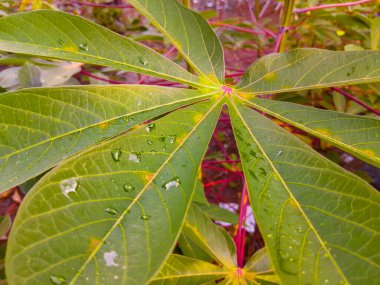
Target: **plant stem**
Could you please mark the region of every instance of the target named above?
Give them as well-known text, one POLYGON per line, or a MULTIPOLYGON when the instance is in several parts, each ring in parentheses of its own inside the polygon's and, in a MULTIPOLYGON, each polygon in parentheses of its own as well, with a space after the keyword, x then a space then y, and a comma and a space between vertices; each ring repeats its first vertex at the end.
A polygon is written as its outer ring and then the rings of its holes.
POLYGON ((369 106, 352 95, 346 92, 339 88, 333 87, 330 89, 333 90, 337 92, 355 102, 368 110, 377 115, 380 116, 380 111, 377 110, 369 106))
POLYGON ((83 70, 81 70, 80 73, 89 77, 91 77, 98 80, 106 82, 113 84, 129 84, 126 82, 113 80, 100 77, 92 74, 87 71, 83 70))
POLYGON ((345 3, 341 3, 329 4, 317 6, 309 7, 301 9, 296 9, 295 8, 294 13, 303 13, 316 10, 333 8, 340 7, 346 7, 364 4, 366 3, 375 2, 375 0, 360 0, 362 1, 349 2, 345 3))
POLYGON ((123 9, 133 9, 134 7, 128 4, 122 5, 117 5, 103 4, 99 4, 88 2, 84 2, 80 1, 70 0, 71 3, 80 5, 93 7, 106 8, 123 9))
POLYGON ((285 44, 287 37, 288 31, 291 26, 291 24, 293 17, 293 11, 295 3, 295 0, 285 0, 285 5, 283 9, 283 12, 281 20, 281 24, 280 28, 275 47, 275 52, 281 52, 284 50, 285 44))
POLYGON ((237 259, 238 265, 239 267, 243 267, 244 263, 245 243, 246 230, 243 226, 244 222, 245 222, 247 210, 248 203, 247 186, 245 181, 244 183, 240 206, 239 220, 237 234, 235 237, 235 242, 237 250, 237 259))

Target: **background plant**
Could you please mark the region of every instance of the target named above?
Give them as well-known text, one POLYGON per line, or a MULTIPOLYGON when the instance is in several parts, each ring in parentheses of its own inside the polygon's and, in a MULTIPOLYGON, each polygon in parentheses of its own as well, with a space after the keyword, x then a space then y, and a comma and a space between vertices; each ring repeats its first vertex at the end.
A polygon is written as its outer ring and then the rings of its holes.
MULTIPOLYGON (((85 126, 81 125, 75 127, 80 129, 80 136, 73 135, 77 131, 65 130, 64 126, 59 124, 59 121, 62 117, 56 117, 57 128, 54 128, 55 131, 62 127, 65 135, 58 135, 57 146, 53 145, 55 153, 52 154, 43 152, 34 154, 25 149, 24 153, 25 157, 16 158, 14 163, 4 163, 5 171, 9 165, 14 173, 14 166, 24 169, 27 164, 29 166, 27 173, 19 171, 18 173, 25 175, 15 177, 14 181, 11 182, 14 185, 50 167, 64 157, 84 148, 97 141, 124 132, 126 128, 143 122, 167 111, 173 110, 185 104, 196 103, 208 98, 221 101, 211 102, 210 103, 200 103, 178 111, 166 116, 154 123, 149 122, 139 130, 135 130, 123 137, 97 147, 99 151, 104 150, 109 154, 102 159, 98 154, 92 154, 95 150, 89 150, 77 158, 73 158, 46 176, 37 184, 33 191, 38 195, 44 191, 35 189, 49 189, 45 191, 52 193, 57 190, 69 200, 79 198, 84 200, 89 197, 72 197, 74 194, 80 194, 79 190, 83 191, 95 190, 95 185, 103 185, 102 189, 123 189, 133 198, 128 197, 123 199, 132 199, 131 205, 134 206, 137 200, 142 200, 149 204, 153 197, 148 195, 145 201, 145 192, 154 195, 154 191, 142 191, 141 194, 134 194, 139 191, 137 183, 146 183, 141 189, 156 190, 161 199, 172 201, 180 192, 167 192, 173 188, 188 191, 187 197, 185 192, 185 199, 183 203, 182 210, 180 205, 171 210, 181 214, 175 215, 177 219, 183 216, 191 197, 191 190, 195 180, 198 167, 195 167, 198 164, 202 156, 202 149, 195 157, 195 162, 199 161, 192 166, 183 165, 184 170, 188 176, 189 170, 192 169, 193 177, 182 178, 183 175, 177 175, 168 169, 172 163, 165 163, 153 171, 155 160, 150 159, 149 155, 158 159, 157 150, 147 150, 154 142, 153 137, 164 144, 155 147, 162 148, 161 151, 168 151, 170 153, 170 144, 174 153, 168 156, 175 161, 175 167, 173 167, 178 172, 179 160, 185 161, 180 151, 185 146, 189 148, 194 145, 194 141, 202 139, 206 148, 207 137, 209 137, 212 125, 216 123, 217 114, 216 111, 224 103, 229 105, 229 112, 231 113, 234 129, 240 149, 248 187, 244 187, 251 195, 251 202, 269 249, 276 270, 283 282, 294 282, 297 277, 297 282, 306 282, 313 275, 305 270, 301 271, 302 266, 295 266, 296 263, 302 265, 301 261, 297 263, 296 260, 305 253, 296 251, 300 239, 310 232, 306 229, 309 227, 314 231, 324 251, 323 255, 326 259, 322 263, 326 266, 325 270, 316 267, 313 269, 324 278, 323 282, 356 282, 356 278, 361 278, 366 280, 376 280, 377 277, 374 269, 369 268, 369 274, 375 275, 365 276, 361 273, 360 277, 344 267, 342 263, 342 256, 332 256, 337 255, 337 246, 344 244, 346 251, 356 250, 354 245, 346 245, 347 237, 338 237, 339 245, 333 243, 327 229, 330 224, 336 226, 337 220, 331 219, 332 216, 344 224, 341 226, 351 227, 350 230, 362 230, 359 224, 362 223, 365 216, 369 222, 375 206, 367 210, 364 214, 356 217, 355 226, 346 221, 342 222, 339 217, 347 217, 349 208, 345 204, 349 201, 343 199, 354 196, 353 198, 355 202, 361 201, 360 195, 375 195, 366 183, 344 172, 332 164, 313 154, 310 150, 266 119, 256 114, 257 113, 243 106, 248 104, 329 142, 369 162, 378 165, 378 149, 376 148, 378 142, 376 128, 378 129, 378 120, 351 117, 342 114, 324 112, 288 103, 272 104, 273 102, 256 98, 256 94, 281 92, 280 93, 319 87, 324 87, 343 83, 375 82, 378 77, 375 69, 378 68, 378 53, 366 52, 346 53, 343 62, 343 55, 317 50, 298 50, 278 57, 278 60, 274 60, 276 56, 265 57, 250 68, 239 85, 241 88, 233 89, 217 82, 223 78, 222 73, 224 68, 221 68, 221 48, 216 48, 216 57, 214 52, 211 53, 207 48, 205 53, 207 56, 202 58, 199 54, 199 40, 191 31, 185 31, 192 36, 192 46, 185 45, 186 42, 176 29, 166 29, 167 36, 178 41, 172 42, 188 61, 193 69, 200 75, 200 80, 141 46, 138 46, 139 49, 136 54, 128 54, 127 59, 120 60, 116 63, 113 55, 101 55, 104 58, 99 62, 99 58, 94 59, 92 48, 96 48, 101 45, 96 41, 88 42, 83 41, 83 35, 87 33, 78 34, 78 38, 69 37, 77 45, 64 45, 66 43, 60 37, 54 42, 54 48, 39 50, 25 42, 25 36, 15 40, 4 37, 2 47, 5 50, 31 53, 36 55, 65 58, 70 60, 80 60, 89 63, 100 63, 153 75, 181 82, 186 83, 199 89, 200 91, 178 90, 156 87, 129 86, 128 88, 116 87, 99 88, 83 87, 78 88, 34 89, 35 90, 18 91, 4 95, 2 98, 6 102, 13 102, 13 105, 17 96, 23 99, 16 100, 17 108, 28 108, 31 106, 25 98, 31 98, 30 92, 37 92, 37 95, 49 100, 61 100, 67 95, 71 104, 72 98, 87 98, 78 106, 91 108, 86 110, 104 115, 102 119, 91 118, 91 116, 85 117, 85 126), (304 209, 308 207, 321 209, 323 206, 320 204, 315 205, 315 197, 307 197, 305 190, 307 187, 304 185, 302 194, 297 193, 297 186, 289 186, 290 184, 305 183, 305 181, 292 181, 294 179, 292 175, 296 172, 300 173, 301 178, 313 179, 313 175, 316 175, 313 182, 307 181, 309 186, 323 191, 323 189, 332 195, 339 195, 339 201, 344 200, 345 201, 338 203, 338 215, 331 213, 335 205, 326 205, 326 209, 322 209, 325 212, 331 211, 327 215, 331 220, 326 223, 324 221, 326 218, 315 214, 311 211, 306 213, 304 209), (139 171, 148 172, 147 176, 140 177, 140 181, 135 177, 136 183, 124 183, 126 178, 115 174, 113 169, 107 180, 106 177, 94 181, 86 181, 86 179, 78 178, 78 171, 103 173, 101 176, 108 176, 98 167, 103 165, 109 170, 110 167, 125 171, 131 167, 134 169, 135 163, 142 167, 139 171), (304 77, 304 80, 299 80, 300 77, 289 78, 289 74, 293 73, 305 74, 305 67, 301 64, 301 67, 286 66, 286 63, 293 62, 299 58, 302 62, 302 57, 305 56, 304 65, 312 65, 319 60, 325 60, 328 56, 332 61, 322 67, 326 70, 318 70, 319 78, 311 78, 304 77), (169 126, 173 120, 183 120, 183 113, 199 113, 203 109, 204 117, 215 119, 203 129, 201 115, 190 117, 183 121, 184 124, 194 123, 198 120, 201 120, 198 128, 194 127, 188 130, 189 135, 186 136, 186 131, 181 135, 176 128, 171 130, 169 126), (106 106, 104 98, 109 100, 110 97, 109 92, 112 90, 113 94, 118 94, 119 103, 127 103, 132 109, 122 109, 121 104, 118 108, 112 105, 113 108, 99 108, 97 100, 86 95, 96 93, 98 96, 102 96, 103 105, 106 106), (281 216, 284 212, 276 214, 276 202, 285 204, 284 201, 290 201, 288 212, 285 213, 289 215, 285 229, 277 227, 277 233, 273 227, 276 223, 278 216, 281 216), (343 133, 357 132, 363 128, 367 129, 366 137, 347 134, 347 137, 343 136, 331 135, 338 130, 342 133, 342 127, 347 126, 350 130, 343 130, 343 133), (283 142, 286 141, 286 145, 293 146, 298 152, 305 151, 305 157, 313 158, 313 162, 305 161, 289 150, 284 150, 283 142), (136 149, 136 142, 142 142, 143 140, 138 140, 134 143, 129 139, 139 135, 146 137, 147 135, 153 139, 147 139, 144 149, 136 149), (323 126, 310 124, 310 114, 313 112, 317 118, 324 120, 323 126), (350 189, 341 188, 347 181, 355 181, 358 192, 352 193, 352 184, 350 189), (332 269, 328 262, 339 263, 336 265, 337 274, 335 277, 333 272, 327 272, 332 269), (285 196, 272 197, 272 195, 278 195, 287 190, 290 196, 290 200, 284 200, 285 196), (262 188, 271 190, 259 197, 254 196, 262 188), (326 165, 330 170, 322 180, 316 178, 321 177, 321 171, 325 171, 326 165), (97 163, 89 166, 86 162, 96 158, 100 159, 97 163), (328 122, 333 118, 343 124, 338 126, 328 122), (304 170, 311 162, 313 167, 309 169, 317 169, 317 171, 313 174, 312 170, 304 170), (54 190, 45 183, 57 181, 54 190), (307 115, 305 119, 293 112, 296 110, 307 115), (255 205, 255 199, 262 199, 264 207, 259 204, 255 205), (254 78, 250 78, 250 71, 255 70, 256 83, 254 78), (289 85, 284 85, 281 79, 288 77, 289 85), (268 130, 260 129, 259 126, 264 126, 271 131, 269 136, 265 132, 268 130), (281 235, 280 232, 288 234, 293 241, 287 239, 281 235), (328 76, 321 78, 321 74, 334 74, 329 81, 328 76), (195 134, 201 133, 205 138, 195 138, 195 134), (355 118, 355 126, 346 123, 355 118), (360 59, 362 61, 359 66, 352 63, 360 59), (43 161, 33 155, 44 155, 43 161), (274 184, 269 186, 261 183, 269 181, 274 184), (336 173, 340 173, 342 178, 335 179, 336 173), (246 120, 247 116, 254 116, 254 120, 246 120), (352 146, 353 139, 360 146, 352 146), (204 59, 211 58, 210 66, 204 59), (292 110, 290 113, 283 113, 284 109, 292 110), (273 182, 271 176, 282 183, 273 182), (363 55, 368 56, 368 61, 363 60, 363 55), (276 142, 282 143, 274 146, 271 144, 276 142), (334 172, 334 179, 328 177, 334 172), (135 94, 141 94, 148 97, 141 97, 135 94), (292 161, 294 169, 288 164, 292 161), (323 83, 315 84, 319 79, 323 83), (150 162, 146 165, 144 163, 146 159, 150 162), (334 193, 337 190, 342 191, 343 193, 334 193), (297 211, 302 217, 297 218, 297 211), (337 67, 341 69, 340 72, 336 72, 337 67), (376 132, 368 131, 368 127, 376 132), (271 202, 266 208, 265 203, 271 202), (367 142, 372 137, 372 143, 367 142), (145 110, 153 109, 150 113, 145 110), (78 165, 78 168, 72 166, 73 164, 78 165), (120 145, 115 147, 112 143, 120 145), (81 139, 85 133, 85 139, 81 139), (24 41, 22 45, 18 43, 24 41), (262 78, 259 77, 261 71, 262 78), (129 115, 131 111, 134 115, 129 115), (261 133, 261 137, 256 136, 261 133), (299 166, 293 162, 298 162, 299 166), (335 252, 330 254, 330 250, 335 252), (268 175, 270 178, 264 178, 268 175), (279 241, 284 244, 278 244, 279 241), (281 165, 287 164, 286 167, 281 165), (347 276, 348 271, 351 273, 347 276), (70 134, 65 138, 66 134, 70 134), (112 112, 119 112, 119 113, 112 113, 112 112)), ((209 249, 208 254, 211 258, 218 261, 218 264, 222 266, 217 268, 219 271, 216 280, 225 276, 228 277, 225 282, 229 280, 246 280, 247 282, 253 278, 252 276, 266 275, 268 273, 268 265, 262 274, 250 274, 252 267, 246 267, 244 270, 238 268, 236 262, 241 264, 241 244, 238 244, 238 261, 235 258, 234 249, 230 251, 230 262, 209 249)), ((119 217, 116 219, 117 223, 123 221, 125 216, 127 221, 125 227, 132 225, 134 230, 137 224, 139 227, 149 227, 149 221, 156 219, 155 223, 163 213, 168 213, 170 204, 165 203, 162 212, 155 215, 132 211, 127 215, 127 211, 120 212, 120 209, 125 209, 126 205, 124 200, 122 204, 104 205, 104 212, 102 212, 107 217, 108 214, 119 217), (142 225, 135 222, 141 220, 145 222, 142 225)), ((87 253, 90 257, 95 256, 98 249, 105 250, 108 245, 96 237, 90 237, 92 233, 84 231, 80 233, 86 235, 87 253)), ((121 267, 116 263, 116 257, 119 256, 115 250, 105 251, 101 262, 105 262, 106 267, 121 267)), ((196 260, 187 260, 180 257, 169 258, 169 267, 173 264, 182 270, 181 263, 185 268, 191 268, 190 263, 198 264, 196 260)), ((69 271, 64 271, 65 274, 46 272, 51 281, 56 283, 63 283, 71 279, 69 271)), ((144 276, 139 270, 137 285, 150 279, 159 266, 160 258, 154 259, 156 269, 154 268, 144 276)), ((101 275, 99 278, 106 278, 99 282, 111 282, 113 276, 113 282, 118 283, 126 280, 119 280, 120 275, 116 274, 111 276, 113 272, 110 270, 101 275)), ((218 46, 217 39, 202 19, 198 17, 196 18, 209 36, 214 46, 218 46)), ((89 277, 83 274, 75 274, 74 281, 78 278, 85 278, 81 282, 93 282, 85 279, 91 277, 91 266, 87 266, 87 260, 82 268, 90 271, 89 277)), ((166 251, 158 253, 161 254, 161 261, 165 259, 176 238, 174 233, 173 239, 168 240, 166 251)), ((187 234, 193 242, 203 247, 204 252, 208 242, 198 240, 197 235, 187 234)), ((118 198, 119 192, 103 193, 107 196, 105 203, 110 204, 111 199, 118 198)), ((281 33, 288 33, 287 30, 281 30, 275 46, 280 48, 284 37, 281 33)), ((87 30, 94 30, 94 27, 83 21, 77 26, 87 30)), ((56 22, 58 17, 68 17, 70 21, 80 21, 79 19, 70 16, 61 16, 60 14, 52 13, 56 22)), ((165 276, 173 274, 164 270, 159 275, 162 282, 166 282, 165 276)), ((51 20, 46 12, 38 12, 41 20, 51 20)), ((25 210, 25 218, 22 217, 22 208, 18 220, 22 221, 31 215, 29 210, 25 210)), ((120 39, 120 44, 132 47, 136 44, 120 39)), ((186 228, 189 228, 185 222, 184 233, 182 238, 182 249, 184 248, 184 240, 186 239, 186 228)), ((325 192, 323 201, 335 201, 333 196, 326 196, 325 192)), ((228 245, 219 247, 219 254, 224 254, 228 245)), ((115 35, 109 34, 109 37, 112 37, 112 42, 117 44, 119 41, 115 35)), ((277 282, 277 277, 267 276, 265 278, 273 282, 277 282)), ((367 246, 373 249, 377 244, 375 235, 373 238, 374 244, 367 246)), ((133 262, 126 267, 123 272, 133 269, 133 262)), ((26 139, 25 144, 31 145, 28 140, 32 136, 23 134, 26 139)), ((375 225, 372 224, 362 232, 366 230, 371 233, 375 225)), ((193 278, 197 278, 203 274, 193 271, 193 278)), ((28 116, 20 120, 22 124, 30 120, 28 116)), ((156 21, 163 23, 160 15, 156 15, 156 21)), ((357 211, 365 211, 359 202, 357 211)), ((57 207, 60 202, 68 203, 57 197, 57 207)), ((206 278, 215 279, 215 276, 209 276, 211 274, 205 274, 206 278)), ((174 1, 167 1, 167 5, 176 5, 174 1)), ((104 237, 111 239, 111 231, 104 237)), ((71 114, 71 112, 61 112, 59 115, 71 114)), ((113 238, 120 243, 120 236, 113 238)), ((49 199, 47 206, 49 207, 53 200, 49 199)), ((208 265, 201 262, 202 267, 207 268, 208 265)), ((69 221, 63 222, 62 226, 71 223, 69 221)), ((24 270, 11 269, 18 272, 25 272, 24 270)), ((364 263, 358 259, 356 265, 364 263)), ((192 282, 199 284, 200 281, 195 279, 192 282)), ((42 263, 37 262, 35 266, 42 266, 42 263)), ((173 228, 178 231, 180 224, 173 228)), ((145 249, 138 254, 142 257, 145 249)), ((7 116, 9 118, 16 117, 12 114, 7 116)), ((152 8, 151 13, 159 11, 152 8)), ((35 27, 24 27, 32 29, 31 35, 35 27)), ((35 257, 37 261, 41 259, 41 256, 35 257)), ((5 184, 4 189, 12 185, 5 184)), ((198 215, 196 220, 203 220, 198 215)), ((97 226, 96 229, 102 231, 102 228, 97 226)), ((136 232, 135 236, 140 236, 140 233, 136 232)), ((99 195, 98 191, 91 194, 99 195)), ((28 17, 27 14, 18 17, 28 17)), ((11 19, 7 21, 12 21, 12 17, 3 19, 11 19)), ((102 35, 103 30, 100 30, 99 35, 102 35)), ((21 230, 27 230, 27 227, 21 228, 21 230)), ((241 222, 238 230, 242 229, 241 222)), ((37 236, 35 237, 38 240, 42 238, 37 236)), ((33 255, 28 255, 27 258, 31 258, 33 255)), ((78 210, 83 214, 83 209, 78 210)), ((308 237, 307 240, 309 241, 313 239, 308 237)), ((14 231, 17 229, 17 221, 14 231)), ((200 228, 201 225, 197 225, 196 228, 200 228)), ((309 246, 313 250, 313 244, 309 246)), ((61 18, 61 20, 66 20, 66 18, 61 18)), ((74 120, 79 120, 74 116, 74 120)), ((43 121, 39 125, 44 125, 43 121)), ((243 201, 245 201, 243 191, 243 201)), ((23 203, 27 205, 27 200, 23 203)), ((19 236, 29 236, 29 235, 20 235, 19 236)), ((27 209, 28 206, 22 206, 27 209)), ((88 218, 94 219, 94 216, 88 218)), ((52 244, 47 245, 50 248, 52 244)), ((34 242, 29 240, 28 243, 34 242)), ((35 120, 31 120, 34 124, 35 120)), ((161 240, 156 236, 157 240, 161 240)), ((78 237, 77 233, 74 236, 78 237)), ((137 264, 137 259, 134 261, 137 264)))

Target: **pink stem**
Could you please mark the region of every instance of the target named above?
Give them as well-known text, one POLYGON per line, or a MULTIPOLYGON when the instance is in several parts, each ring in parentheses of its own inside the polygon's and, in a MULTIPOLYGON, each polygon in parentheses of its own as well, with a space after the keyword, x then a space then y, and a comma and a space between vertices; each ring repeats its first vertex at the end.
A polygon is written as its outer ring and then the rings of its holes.
POLYGON ((324 5, 316 6, 300 9, 294 9, 294 13, 303 13, 316 10, 333 8, 340 7, 346 7, 358 5, 367 3, 376 1, 374 0, 362 0, 360 1, 343 3, 329 4, 324 5))
POLYGON ((129 84, 126 82, 113 80, 100 77, 99 77, 88 72, 84 70, 81 70, 80 73, 89 77, 91 77, 98 80, 106 82, 113 84, 129 84))
POLYGON ((234 30, 248 33, 256 35, 263 34, 267 33, 265 32, 257 31, 250 29, 236 26, 220 22, 214 21, 209 21, 210 26, 211 25, 225 27, 234 30))
POLYGON ((78 4, 80 5, 93 7, 106 8, 124 9, 131 9, 134 7, 128 4, 124 5, 115 5, 103 4, 99 4, 88 2, 84 2, 80 1, 70 0, 71 3, 78 4))
POLYGON ((274 50, 275 54, 276 53, 279 51, 283 37, 284 31, 280 31, 278 35, 277 36, 276 42, 274 50))
POLYGON ((355 102, 368 110, 377 115, 380 116, 380 111, 377 110, 369 106, 352 95, 346 92, 341 89, 336 87, 332 87, 331 89, 337 92, 355 102))
POLYGON ((209 161, 205 160, 207 161, 203 161, 203 164, 215 164, 230 163, 238 163, 241 161, 239 160, 207 160, 209 161))
MULTIPOLYGON (((233 181, 235 181, 238 179, 235 177, 233 178, 229 177, 231 178, 223 179, 222 179, 214 181, 207 183, 204 184, 204 186, 205 188, 220 184, 226 184, 233 181)), ((240 175, 239 176, 240 178, 240 175)))
POLYGON ((247 187, 246 183, 244 183, 241 200, 240 207, 239 220, 237 234, 235 237, 235 242, 237 250, 237 259, 238 265, 239 267, 243 267, 244 262, 245 244, 245 239, 246 231, 243 225, 245 221, 246 217, 247 208, 248 204, 247 187))

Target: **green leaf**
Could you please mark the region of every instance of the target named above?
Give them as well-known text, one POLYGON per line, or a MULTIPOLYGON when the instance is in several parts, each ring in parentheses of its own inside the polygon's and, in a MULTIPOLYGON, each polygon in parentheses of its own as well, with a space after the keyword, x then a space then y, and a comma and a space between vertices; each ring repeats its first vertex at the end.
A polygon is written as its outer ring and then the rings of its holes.
POLYGON ((199 180, 198 179, 197 183, 193 199, 193 201, 202 204, 209 205, 209 203, 205 195, 203 185, 201 181, 199 180))
POLYGON ((159 273, 155 276, 150 285, 167 285, 171 284, 192 285, 197 285, 206 282, 219 279, 224 277, 228 272, 227 270, 213 264, 199 260, 179 255, 172 254, 167 261, 164 266, 159 273))
POLYGON ((178 245, 184 255, 191 258, 202 260, 208 262, 213 262, 214 259, 202 249, 193 241, 188 237, 184 234, 182 232, 178 240, 178 245))
POLYGON ((376 253, 380 251, 379 223, 380 197, 377 191, 364 181, 321 156, 294 136, 257 112, 239 103, 230 103, 231 119, 246 177, 251 205, 257 222, 262 233, 274 267, 283 284, 366 284, 370 280, 380 280, 380 263, 376 253))
POLYGON ((0 216, 0 238, 4 236, 7 233, 11 226, 12 222, 11 217, 7 215, 5 216, 0 216))
POLYGON ((176 0, 166 0, 162 1, 152 0, 131 0, 128 2, 137 9, 163 33, 177 49, 192 67, 204 81, 210 80, 215 83, 220 82, 224 82, 224 59, 223 50, 219 39, 205 19, 197 13, 191 10, 186 8, 176 0))
POLYGON ((237 214, 228 210, 222 208, 216 205, 212 204, 209 203, 208 205, 202 204, 197 204, 197 205, 202 211, 205 214, 210 218, 214 220, 219 221, 226 222, 234 225, 238 224, 238 220, 239 218, 237 214))
POLYGON ((255 272, 264 272, 273 271, 273 268, 266 248, 264 247, 256 252, 249 258, 244 267, 245 270, 255 272))
POLYGON ((178 110, 155 122, 155 127, 149 133, 143 128, 139 128, 113 140, 104 143, 68 160, 44 176, 28 194, 20 208, 11 233, 6 259, 7 276, 10 284, 49 284, 50 280, 64 280, 68 284, 146 284, 158 271, 173 249, 191 201, 200 163, 208 144, 221 110, 219 102, 209 101, 178 110), (151 140, 153 144, 146 143, 151 140))
POLYGON ((278 54, 270 54, 261 58, 250 66, 243 77, 238 86, 240 92, 244 92, 257 94, 270 93, 278 93, 343 85, 375 82, 380 80, 380 51, 374 51, 341 52, 307 48, 309 49, 296 49, 292 51, 278 54))
POLYGON ((77 16, 53 10, 41 10, 15 14, 0 18, 0 50, 16 53, 28 54, 38 56, 55 58, 106 66, 141 73, 198 87, 204 86, 199 79, 168 59, 149 48, 130 39, 126 38, 96 24, 77 16))
POLYGON ((236 268, 236 251, 234 242, 226 231, 222 227, 215 225, 193 202, 193 204, 188 213, 183 229, 183 233, 192 240, 207 253, 223 265, 230 268, 236 268))
POLYGON ((179 107, 199 101, 211 96, 198 91, 151 86, 129 85, 125 86, 88 86, 27 89, 0 94, 0 168, 1 172, 0 185, 0 192, 19 184, 43 172, 68 156, 72 155, 100 141, 121 133, 138 124, 179 107))
POLYGON ((374 165, 380 167, 380 119, 345 114, 332 111, 324 110, 292 103, 254 98, 247 101, 243 101, 254 107, 313 135, 324 140, 361 159, 366 162, 374 165))

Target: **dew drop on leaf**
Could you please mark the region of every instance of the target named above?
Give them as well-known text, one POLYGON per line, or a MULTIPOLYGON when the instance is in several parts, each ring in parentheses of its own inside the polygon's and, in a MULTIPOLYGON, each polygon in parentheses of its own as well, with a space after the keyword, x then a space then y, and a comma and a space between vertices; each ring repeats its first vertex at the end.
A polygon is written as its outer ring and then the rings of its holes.
POLYGON ((178 177, 176 177, 174 178, 168 182, 163 185, 163 187, 165 190, 169 190, 174 187, 178 187, 180 185, 180 181, 178 177))
POLYGON ((139 56, 138 59, 141 64, 145 66, 147 65, 147 62, 145 58, 141 56, 139 56))
POLYGON ((140 218, 143 220, 148 220, 152 217, 149 215, 142 215, 140 218))
POLYGON ((150 133, 151 132, 155 129, 155 123, 152 123, 148 124, 145 128, 146 131, 150 133))
POLYGON ((133 185, 129 184, 125 184, 124 183, 123 188, 125 192, 130 192, 135 190, 135 187, 133 185))
POLYGON ((68 196, 69 193, 75 193, 79 185, 76 179, 75 178, 72 178, 68 179, 61 181, 59 185, 64 194, 64 195, 68 196))
POLYGON ((141 155, 137 153, 131 153, 129 156, 129 161, 136 162, 134 163, 139 163, 141 160, 141 155))
POLYGON ((50 275, 50 279, 52 283, 57 285, 66 284, 66 280, 65 278, 60 276, 56 276, 52 275, 51 277, 50 275))
POLYGON ((175 135, 169 135, 168 138, 169 143, 173 144, 176 140, 177 136, 175 135))
POLYGON ((113 215, 117 215, 118 214, 117 210, 111 207, 107 207, 105 210, 105 212, 106 212, 113 215))
POLYGON ((115 162, 119 162, 122 154, 122 152, 120 148, 116 149, 115 149, 111 151, 111 154, 112 158, 115 162))
POLYGON ((79 49, 81 49, 83 51, 88 51, 89 50, 88 45, 89 44, 82 43, 80 45, 79 43, 79 47, 78 45, 79 49))

